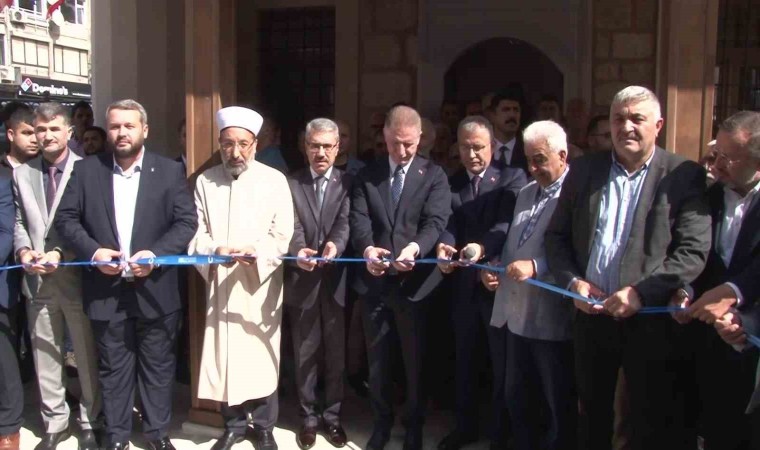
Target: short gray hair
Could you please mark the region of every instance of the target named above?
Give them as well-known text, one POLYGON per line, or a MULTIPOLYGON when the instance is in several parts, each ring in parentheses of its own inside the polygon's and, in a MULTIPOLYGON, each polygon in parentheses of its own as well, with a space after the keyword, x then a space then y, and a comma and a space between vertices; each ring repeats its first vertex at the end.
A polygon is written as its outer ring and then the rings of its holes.
POLYGON ((336 122, 327 118, 315 118, 307 123, 304 137, 305 139, 309 137, 314 133, 323 132, 329 132, 334 134, 336 138, 336 142, 339 138, 340 134, 339 127, 336 122))
POLYGON ((384 128, 388 129, 400 127, 415 127, 421 134, 422 128, 421 117, 417 111, 410 107, 402 105, 392 108, 388 113, 384 124, 384 128))
POLYGON ((563 128, 556 122, 549 120, 535 122, 529 125, 523 132, 523 140, 525 144, 534 144, 545 143, 551 151, 558 153, 563 150, 567 153, 567 136, 563 128))
POLYGON ((117 109, 118 110, 130 110, 139 112, 142 125, 146 125, 148 122, 148 117, 147 113, 145 109, 141 104, 134 100, 130 99, 124 99, 112 103, 107 107, 106 114, 106 120, 111 110, 117 109))
POLYGON ((640 86, 633 85, 625 88, 618 92, 613 98, 610 109, 611 111, 615 106, 633 104, 637 104, 643 102, 651 102, 655 109, 655 119, 658 120, 662 117, 660 103, 657 97, 650 89, 640 86))
POLYGON ((54 120, 58 117, 62 117, 66 126, 70 126, 70 116, 68 108, 57 102, 47 102, 39 105, 35 110, 35 117, 41 118, 47 122, 54 120))
POLYGON ((732 136, 741 133, 749 135, 746 145, 752 159, 760 160, 760 113, 758 112, 744 110, 736 113, 727 118, 720 124, 719 129, 732 136))
POLYGON ((489 139, 492 139, 494 134, 492 125, 489 120, 484 117, 480 115, 474 115, 464 118, 459 124, 457 130, 457 138, 461 132, 475 132, 478 128, 483 128, 487 130, 489 134, 489 139))

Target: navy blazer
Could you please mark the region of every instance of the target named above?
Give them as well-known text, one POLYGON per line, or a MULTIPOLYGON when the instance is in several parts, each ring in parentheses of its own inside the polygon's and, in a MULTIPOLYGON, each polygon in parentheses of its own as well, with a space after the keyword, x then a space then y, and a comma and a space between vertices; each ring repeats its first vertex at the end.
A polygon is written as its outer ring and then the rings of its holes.
POLYGON ((705 292, 725 282, 732 282, 738 287, 745 301, 739 308, 745 309, 760 299, 760 194, 754 197, 745 212, 741 227, 735 243, 730 263, 727 267, 716 250, 719 240, 719 232, 725 212, 724 195, 724 184, 717 182, 708 189, 707 195, 712 221, 713 244, 709 253, 705 269, 694 283, 694 299, 698 298, 705 292))
MULTIPOLYGON (((9 265, 13 264, 13 233, 15 222, 15 208, 13 196, 11 171, 4 167, 0 171, 0 264, 5 265, 9 265)), ((16 270, 6 270, 0 271, 0 307, 7 309, 14 307, 18 301, 18 294, 20 269, 16 270)))
MULTIPOLYGON (((451 187, 452 201, 452 213, 445 230, 438 241, 454 247, 459 250, 467 244, 475 242, 484 245, 487 259, 500 256, 512 221, 517 196, 521 188, 527 184, 527 178, 520 168, 507 167, 502 170, 490 164, 486 169, 478 188, 479 193, 477 198, 473 198, 470 177, 463 167, 449 179, 451 187)), ((477 271, 472 269, 458 268, 452 275, 455 282, 455 299, 459 297, 472 297, 473 288, 479 284, 477 271)))
MULTIPOLYGON (((416 242, 420 249, 417 259, 434 256, 434 247, 446 225, 451 212, 451 196, 447 178, 442 168, 429 160, 416 156, 412 161, 405 177, 403 190, 395 212, 392 203, 390 182, 391 172, 388 156, 372 162, 358 173, 354 183, 350 216, 351 236, 352 243, 357 253, 362 254, 367 247, 372 246, 390 250, 394 259, 410 242, 416 242)), ((401 295, 413 301, 420 301, 431 292, 436 283, 427 282, 434 265, 416 265, 411 272, 398 273, 401 295)), ((369 293, 378 294, 384 291, 387 278, 397 272, 391 267, 384 276, 374 277, 363 267, 355 283, 356 292, 363 295, 369 293)))
MULTIPOLYGON (((170 159, 145 151, 140 176, 131 245, 134 253, 141 250, 149 250, 158 256, 166 255, 185 254, 189 242, 197 230, 198 220, 195 206, 182 165, 170 159)), ((113 180, 114 160, 110 152, 86 158, 76 163, 59 205, 55 220, 56 229, 61 237, 75 252, 78 260, 89 261, 98 248, 120 249, 114 210, 113 180)), ((155 268, 149 276, 134 280, 136 298, 122 298, 121 276, 107 276, 92 266, 82 271, 84 309, 92 320, 110 320, 117 315, 154 319, 181 309, 177 267, 165 266, 155 268)))
MULTIPOLYGON (((295 224, 294 233, 289 246, 289 252, 293 257, 303 248, 315 249, 321 257, 326 242, 331 241, 336 245, 338 258, 344 254, 349 241, 349 210, 351 190, 353 177, 334 167, 327 184, 321 210, 318 209, 314 185, 309 166, 288 177, 295 211, 295 224)), ((344 306, 346 282, 347 264, 329 264, 322 267, 317 267, 311 272, 304 271, 293 262, 285 266, 284 302, 290 306, 311 307, 317 299, 318 292, 323 282, 339 306, 344 306)))

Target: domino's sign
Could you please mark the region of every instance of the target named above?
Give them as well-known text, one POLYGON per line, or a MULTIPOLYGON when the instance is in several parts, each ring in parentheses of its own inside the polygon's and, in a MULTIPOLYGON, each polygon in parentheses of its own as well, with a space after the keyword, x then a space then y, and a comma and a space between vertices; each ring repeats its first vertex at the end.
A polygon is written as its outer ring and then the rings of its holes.
POLYGON ((86 84, 79 83, 63 82, 55 80, 36 78, 27 76, 19 86, 19 95, 42 97, 57 97, 91 99, 91 86, 86 84))

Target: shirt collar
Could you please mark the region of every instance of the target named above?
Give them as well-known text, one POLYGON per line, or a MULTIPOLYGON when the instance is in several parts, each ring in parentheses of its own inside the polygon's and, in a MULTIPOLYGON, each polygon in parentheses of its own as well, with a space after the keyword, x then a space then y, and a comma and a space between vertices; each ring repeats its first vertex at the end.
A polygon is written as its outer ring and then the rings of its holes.
MULTIPOLYGON (((324 176, 324 178, 328 180, 331 179, 332 172, 333 170, 333 166, 330 166, 323 176, 324 176)), ((310 166, 309 169, 313 181, 315 179, 320 175, 315 172, 310 166)))
POLYGON ((654 152, 653 151, 649 158, 644 162, 643 166, 638 169, 633 173, 629 173, 623 165, 619 161, 614 150, 611 153, 612 161, 615 168, 625 174, 629 178, 633 178, 646 171, 651 163, 653 159, 656 152, 656 147, 654 152))
POLYGON ((471 180, 476 176, 481 177, 479 178, 483 179, 485 175, 485 173, 487 169, 484 169, 483 171, 478 174, 475 174, 466 169, 466 173, 467 173, 469 179, 471 180))
MULTIPOLYGON (((388 159, 390 166, 391 172, 391 176, 395 173, 397 165, 392 159, 389 154, 388 159)), ((415 157, 412 157, 407 164, 406 164, 402 166, 404 174, 408 173, 408 170, 415 157)))
POLYGON ((569 165, 567 165, 560 177, 551 184, 545 188, 541 187, 540 189, 541 195, 546 195, 551 196, 555 194, 561 187, 569 171, 569 165))
POLYGON ((140 151, 140 153, 138 157, 131 167, 124 171, 116 161, 114 156, 113 163, 113 170, 115 174, 123 175, 127 177, 130 177, 136 173, 141 171, 142 166, 145 153, 145 148, 143 147, 140 151))
MULTIPOLYGON (((57 168, 59 172, 63 173, 71 153, 71 152, 67 147, 65 158, 61 161, 54 165, 57 168)), ((42 160, 42 166, 46 173, 51 165, 45 158, 41 156, 42 160)))
MULTIPOLYGON (((499 140, 494 137, 493 139, 495 144, 494 147, 495 151, 500 149, 504 146, 506 146, 510 151, 513 150, 516 144, 516 137, 512 138, 512 139, 505 143, 500 142, 499 140)), ((494 152, 497 153, 501 153, 499 152, 494 152)))

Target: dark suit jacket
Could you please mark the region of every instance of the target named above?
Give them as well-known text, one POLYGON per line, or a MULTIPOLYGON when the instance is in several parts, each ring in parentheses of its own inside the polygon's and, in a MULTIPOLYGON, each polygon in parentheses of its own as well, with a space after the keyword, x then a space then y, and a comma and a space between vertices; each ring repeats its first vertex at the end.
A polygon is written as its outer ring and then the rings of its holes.
MULTIPOLYGON (((197 212, 181 165, 167 158, 145 151, 139 184, 131 245, 134 253, 140 250, 149 250, 158 256, 164 255, 185 254, 189 242, 197 230, 197 212)), ((75 252, 79 260, 89 261, 98 248, 119 249, 113 198, 113 155, 100 154, 77 162, 63 195, 55 219, 55 226, 60 236, 75 252)), ((107 276, 93 266, 82 271, 83 299, 86 312, 92 320, 109 320, 118 314, 125 313, 129 317, 157 318, 181 309, 177 268, 167 266, 155 268, 148 277, 135 279, 136 298, 122 298, 121 276, 107 276)))
MULTIPOLYGON (((13 264, 13 231, 15 223, 15 210, 12 187, 12 174, 10 170, 3 166, 0 170, 0 264, 5 265, 13 264)), ((19 281, 18 274, 19 270, 5 270, 0 272, 0 307, 6 309, 13 307, 18 301, 18 295, 19 281)))
MULTIPOLYGON (((464 167, 450 177, 452 214, 445 229, 438 241, 460 249, 468 243, 476 242, 483 244, 486 250, 486 259, 500 256, 512 219, 517 196, 521 188, 527 184, 527 178, 521 169, 508 167, 501 170, 491 165, 486 170, 482 180, 479 185, 479 196, 473 199, 470 178, 464 167)), ((464 269, 459 268, 453 273, 455 298, 471 298, 473 289, 478 283, 478 275, 476 270, 464 269)), ((440 270, 433 273, 440 274, 440 270)))
MULTIPOLYGON (((633 286, 641 297, 644 306, 665 306, 676 289, 694 280, 704 268, 710 246, 710 219, 705 200, 705 172, 699 165, 657 147, 642 188, 620 268, 620 286, 633 286)), ((566 287, 574 277, 584 278, 593 243, 602 195, 608 181, 612 161, 610 152, 600 152, 581 157, 573 161, 562 189, 560 197, 545 237, 545 244, 548 264, 560 287, 566 287)))
MULTIPOLYGON (((394 212, 390 189, 390 165, 387 157, 375 160, 359 172, 354 184, 350 217, 352 243, 357 253, 362 254, 367 247, 374 246, 390 250, 394 258, 411 242, 416 242, 420 248, 419 258, 434 256, 434 247, 446 225, 451 212, 451 196, 447 179, 443 169, 427 159, 417 156, 413 160, 405 177, 404 186, 398 206, 394 212)), ((435 287, 435 283, 427 282, 434 265, 417 265, 412 271, 398 274, 401 295, 413 301, 420 301, 435 287)), ((378 295, 386 285, 388 276, 394 276, 395 270, 390 270, 382 277, 374 277, 365 268, 357 278, 355 288, 359 294, 371 293, 378 295)))
POLYGON ((712 244, 704 271, 693 284, 694 288, 693 298, 698 298, 705 292, 725 282, 732 282, 739 288, 744 299, 741 309, 749 308, 752 304, 760 300, 760 196, 756 195, 745 212, 741 228, 737 237, 730 263, 727 267, 716 250, 718 243, 718 232, 725 214, 724 195, 724 184, 715 182, 707 191, 708 202, 712 219, 712 244))
MULTIPOLYGON (((294 232, 288 251, 293 257, 303 248, 316 249, 320 257, 327 242, 332 242, 336 245, 338 258, 344 253, 349 239, 349 213, 352 176, 334 168, 326 187, 322 210, 318 210, 316 194, 310 170, 307 166, 288 178, 295 211, 295 225, 294 232)), ((311 272, 304 271, 294 263, 286 265, 285 271, 284 301, 287 305, 309 308, 317 301, 321 284, 325 283, 337 303, 343 307, 345 303, 346 275, 347 264, 329 264, 322 267, 317 267, 311 272)))

